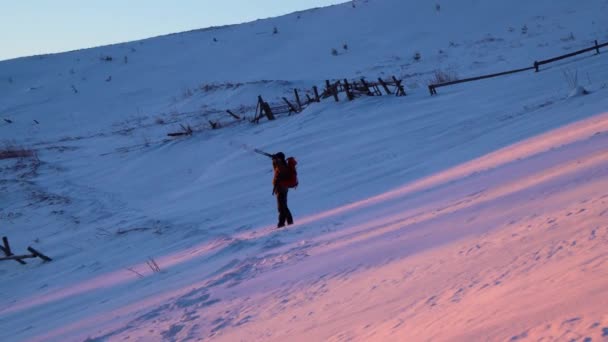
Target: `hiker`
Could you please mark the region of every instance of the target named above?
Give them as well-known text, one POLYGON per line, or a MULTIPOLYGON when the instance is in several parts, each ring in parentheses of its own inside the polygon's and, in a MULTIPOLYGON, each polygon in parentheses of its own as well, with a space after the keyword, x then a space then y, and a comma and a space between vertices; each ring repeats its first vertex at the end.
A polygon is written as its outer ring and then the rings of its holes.
POLYGON ((286 162, 284 153, 279 152, 271 156, 272 160, 274 172, 273 183, 273 190, 272 194, 276 195, 278 212, 279 212, 277 228, 284 227, 286 222, 289 225, 293 224, 293 218, 287 204, 287 194, 289 188, 297 186, 297 175, 295 169, 295 159, 290 157, 286 162))

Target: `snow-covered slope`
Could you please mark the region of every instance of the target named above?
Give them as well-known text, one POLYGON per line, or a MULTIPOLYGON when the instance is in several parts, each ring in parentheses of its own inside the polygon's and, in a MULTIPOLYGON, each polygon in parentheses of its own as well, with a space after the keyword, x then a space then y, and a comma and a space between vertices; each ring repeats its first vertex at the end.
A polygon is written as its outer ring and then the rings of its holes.
POLYGON ((252 94, 242 91, 228 92, 221 98, 210 98, 197 89, 211 83, 236 83, 283 80, 294 83, 285 87, 320 85, 326 79, 363 76, 373 78, 384 75, 411 76, 406 82, 409 87, 424 87, 436 69, 453 70, 461 76, 528 66, 534 61, 590 45, 594 39, 607 40, 604 12, 608 9, 607 1, 593 0, 573 4, 569 1, 533 1, 517 0, 508 2, 467 0, 442 3, 438 12, 434 3, 423 1, 377 0, 357 2, 355 9, 349 3, 236 26, 203 30, 64 54, 16 59, 0 63, 0 85, 2 116, 20 117, 22 124, 10 126, 24 134, 34 118, 42 124, 44 134, 66 135, 73 122, 78 122, 84 132, 94 134, 130 117, 145 118, 149 124, 162 113, 190 111, 204 106, 217 109, 237 108, 241 105, 255 105, 257 92, 274 98, 282 93, 275 87, 258 89, 252 94), (331 56, 332 48, 338 49, 339 56, 331 56), (422 57, 417 63, 414 58, 417 51, 422 57), (23 110, 37 106, 38 110, 23 110))
POLYGON ((0 62, 0 118, 1 143, 36 150, 39 159, 0 160, 0 226, 16 252, 32 245, 55 259, 51 264, 0 262, 0 339, 9 341, 156 340, 379 340, 497 340, 535 338, 605 338, 608 322, 605 315, 607 275, 605 248, 608 237, 605 206, 607 196, 608 58, 589 54, 532 72, 440 89, 440 96, 430 97, 425 86, 438 68, 465 76, 531 65, 532 61, 587 47, 593 39, 608 40, 607 1, 454 1, 436 4, 423 1, 371 0, 312 10, 236 26, 202 30, 69 53, 0 62), (207 122, 204 112, 254 106, 258 93, 271 100, 292 92, 293 87, 309 88, 331 78, 378 77, 395 74, 406 82, 408 97, 369 97, 350 102, 328 100, 310 106, 302 114, 256 125, 245 123, 217 130, 202 129, 189 138, 167 140, 166 134, 182 123, 201 128, 207 122), (297 223, 285 230, 274 230, 276 211, 269 183, 272 176, 269 160, 252 152, 253 146, 298 157, 301 185, 288 198, 297 223), (575 74, 589 94, 575 96, 563 73, 575 74), (152 272, 150 257, 159 265, 161 272, 152 272))

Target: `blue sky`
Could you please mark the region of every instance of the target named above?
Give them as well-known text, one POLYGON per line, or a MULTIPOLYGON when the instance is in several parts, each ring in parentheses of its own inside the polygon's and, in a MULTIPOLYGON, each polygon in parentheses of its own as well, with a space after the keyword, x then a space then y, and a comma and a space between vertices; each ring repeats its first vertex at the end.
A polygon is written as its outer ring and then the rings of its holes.
POLYGON ((237 23, 284 14, 299 10, 346 2, 347 0, 181 0, 174 1, 148 0, 100 0, 94 1, 72 0, 4 0, 0 5, 0 60, 31 55, 66 51, 151 37, 159 35, 212 26, 237 23))

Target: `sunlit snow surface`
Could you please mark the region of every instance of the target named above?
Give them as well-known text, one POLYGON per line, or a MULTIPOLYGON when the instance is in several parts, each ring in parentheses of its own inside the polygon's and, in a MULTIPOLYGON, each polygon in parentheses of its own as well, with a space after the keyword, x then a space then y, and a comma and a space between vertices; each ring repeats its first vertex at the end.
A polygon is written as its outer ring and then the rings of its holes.
POLYGON ((423 1, 367 0, 250 23, 56 55, 34 57, 0 62, 0 144, 36 149, 39 160, 0 160, 0 235, 8 237, 15 252, 23 252, 31 245, 55 259, 50 264, 29 258, 27 266, 5 261, 0 262, 0 341, 286 341, 563 340, 608 339, 608 76, 608 50, 595 57, 592 53, 543 67, 540 73, 531 72, 438 89, 439 95, 431 98, 425 88, 436 69, 450 70, 463 77, 529 66, 532 62, 608 41, 607 1, 453 1, 440 6, 423 1), (327 99, 296 115, 255 125, 245 122, 212 132, 202 112, 255 106, 258 94, 275 103, 283 96, 292 97, 294 87, 309 89, 331 78, 386 77, 403 77, 408 97, 364 97, 352 102, 327 99), (301 185, 288 194, 296 225, 276 231, 276 205, 272 192, 270 160, 251 151, 255 147, 297 157, 301 185), (197 129, 192 137, 169 139, 165 134, 179 130, 180 123, 197 129), (588 95, 568 85, 567 74, 576 76, 588 95), (152 258, 162 270, 155 273, 148 264, 152 258))

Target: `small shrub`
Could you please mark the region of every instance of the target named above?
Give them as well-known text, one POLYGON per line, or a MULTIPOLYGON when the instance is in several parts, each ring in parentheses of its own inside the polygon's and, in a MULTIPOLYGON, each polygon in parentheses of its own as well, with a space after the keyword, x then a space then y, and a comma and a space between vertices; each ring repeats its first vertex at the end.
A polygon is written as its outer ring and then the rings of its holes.
POLYGON ((439 3, 436 3, 435 5, 435 9, 438 13, 439 11, 440 13, 441 7, 439 3))
POLYGON ((217 38, 214 37, 213 40, 213 42, 218 42, 217 38))
POLYGON ((103 56, 99 58, 103 61, 109 62, 113 60, 114 59, 110 56, 103 56))
POLYGON ((578 71, 574 71, 574 72, 569 69, 565 69, 562 73, 566 82, 568 83, 569 89, 573 89, 577 87, 578 85, 578 71))
POLYGON ((155 123, 159 125, 163 125, 165 124, 165 120, 164 119, 159 117, 160 118, 156 118, 155 121, 155 123))
POLYGON ((190 88, 188 88, 184 90, 182 96, 184 99, 192 97, 194 93, 193 92, 190 88))
POLYGON ((430 81, 430 84, 438 84, 455 81, 459 79, 456 73, 452 71, 436 70, 435 70, 433 75, 430 81))
MULTIPOLYGON (((128 268, 126 269, 132 272, 138 276, 140 278, 144 278, 144 275, 143 275, 137 271, 132 268, 128 268)), ((89 340, 88 338, 87 340, 89 340)))
POLYGON ((0 160, 8 159, 27 158, 37 158, 36 152, 33 150, 15 146, 11 144, 6 144, 0 151, 0 160))
POLYGON ((124 60, 123 58, 125 64, 128 64, 128 57, 126 56, 124 56, 124 60))
POLYGON ((569 97, 585 95, 590 94, 584 87, 579 85, 578 74, 577 70, 573 71, 568 69, 563 70, 563 75, 566 82, 570 91, 569 97))
POLYGON ((158 273, 162 271, 161 270, 159 266, 153 258, 149 257, 147 261, 146 262, 147 264, 154 273, 158 273))
POLYGON ((182 131, 179 132, 169 133, 168 136, 188 136, 192 135, 193 131, 193 130, 190 125, 183 126, 185 125, 181 124, 180 125, 182 131))
POLYGON ((211 129, 217 129, 221 128, 221 125, 219 121, 215 121, 215 122, 211 120, 208 120, 208 121, 210 125, 211 129))
POLYGON ((275 34, 278 34, 279 32, 277 27, 276 26, 273 28, 273 32, 271 33, 275 34))
POLYGON ((526 34, 528 33, 528 29, 527 25, 524 24, 521 29, 521 33, 525 35, 526 34))
POLYGON ((421 60, 421 56, 420 52, 416 52, 414 55, 413 59, 417 62, 421 60))
POLYGON ((14 81, 13 77, 8 77, 8 83, 10 84, 14 83, 14 81))
POLYGON ((146 136, 144 136, 143 139, 143 146, 146 147, 150 147, 151 143, 150 138, 149 138, 146 136))
POLYGON ((180 125, 184 133, 186 133, 186 135, 191 135, 193 132, 193 130, 189 124, 185 126, 181 124, 180 125))
POLYGON ((332 47, 331 53, 333 56, 337 56, 338 54, 338 53, 337 49, 333 48, 332 47))
POLYGON ((345 51, 348 50, 348 46, 345 42, 343 45, 343 48, 345 51))
POLYGON ((570 41, 576 40, 575 39, 575 37, 572 32, 568 35, 568 36, 560 38, 560 40, 565 42, 570 41))

